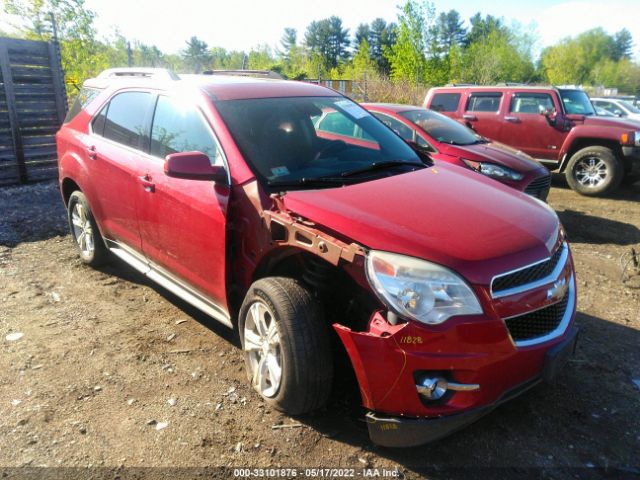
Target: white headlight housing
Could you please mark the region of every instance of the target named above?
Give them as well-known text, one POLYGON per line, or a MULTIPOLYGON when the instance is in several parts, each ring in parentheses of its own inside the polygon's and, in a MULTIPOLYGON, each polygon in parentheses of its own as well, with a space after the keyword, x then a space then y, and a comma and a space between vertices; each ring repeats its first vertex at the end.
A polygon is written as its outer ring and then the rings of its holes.
POLYGON ((370 283, 381 300, 392 310, 402 316, 427 324, 440 324, 452 316, 480 314, 483 312, 476 295, 464 280, 452 271, 436 264, 412 257, 381 251, 370 251, 367 257, 367 275, 370 283))

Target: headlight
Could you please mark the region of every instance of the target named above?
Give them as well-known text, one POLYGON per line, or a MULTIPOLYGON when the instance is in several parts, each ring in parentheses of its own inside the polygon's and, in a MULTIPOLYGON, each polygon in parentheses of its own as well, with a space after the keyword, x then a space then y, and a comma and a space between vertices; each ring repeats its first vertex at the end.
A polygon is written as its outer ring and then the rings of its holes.
POLYGON ((450 270, 436 264, 415 258, 387 252, 371 251, 367 257, 367 275, 370 283, 382 301, 393 311, 403 316, 428 324, 440 324, 452 316, 461 315, 482 314, 482 309, 475 294, 462 278, 450 270))
POLYGON ((524 175, 506 167, 491 163, 474 161, 462 158, 462 160, 467 166, 485 175, 498 180, 510 179, 511 180, 518 181, 525 177, 524 175))

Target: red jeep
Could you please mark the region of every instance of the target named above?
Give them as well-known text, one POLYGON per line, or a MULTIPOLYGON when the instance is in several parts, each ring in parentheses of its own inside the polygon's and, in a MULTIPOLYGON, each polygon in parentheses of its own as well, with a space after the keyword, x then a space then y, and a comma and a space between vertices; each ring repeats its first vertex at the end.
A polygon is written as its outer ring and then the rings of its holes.
POLYGON ((484 136, 512 146, 532 156, 552 170, 564 172, 568 183, 572 189, 584 195, 599 195, 612 192, 617 188, 625 175, 632 175, 635 169, 640 169, 640 124, 633 121, 596 116, 594 108, 586 93, 579 89, 523 86, 454 86, 430 89, 425 100, 425 107, 435 110, 460 121, 484 136))
POLYGON ((302 414, 324 406, 328 400, 339 359, 350 360, 357 377, 372 439, 381 445, 414 445, 439 438, 473 421, 502 402, 543 380, 555 377, 575 346, 576 287, 570 250, 556 214, 543 203, 474 172, 444 163, 435 168, 374 116, 337 92, 309 83, 209 75, 178 77, 165 70, 110 70, 87 82, 57 136, 61 193, 68 211, 70 229, 83 263, 94 266, 115 255, 178 296, 239 333, 249 381, 266 402, 289 414, 302 414), (331 140, 318 134, 313 122, 326 110, 335 111, 363 131, 370 144, 331 140))

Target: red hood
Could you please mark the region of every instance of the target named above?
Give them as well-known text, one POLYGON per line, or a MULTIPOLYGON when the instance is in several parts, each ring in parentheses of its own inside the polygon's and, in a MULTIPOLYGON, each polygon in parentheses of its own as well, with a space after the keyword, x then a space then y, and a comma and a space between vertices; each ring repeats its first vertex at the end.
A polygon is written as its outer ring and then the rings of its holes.
POLYGON ((369 248, 399 253, 433 261, 459 272, 472 283, 487 285, 493 275, 545 258, 554 247, 558 236, 559 223, 556 214, 546 205, 497 182, 460 167, 441 163, 436 167, 339 188, 288 192, 284 197, 285 208, 369 248))
POLYGON ((443 151, 443 153, 476 161, 485 161, 500 164, 519 172, 527 172, 537 170, 543 166, 526 154, 501 143, 495 142, 463 146, 455 145, 439 144, 439 148, 443 151))
POLYGON ((596 127, 609 127, 624 128, 630 130, 636 130, 640 129, 640 121, 618 118, 614 117, 592 116, 586 116, 584 119, 583 124, 587 126, 596 127))

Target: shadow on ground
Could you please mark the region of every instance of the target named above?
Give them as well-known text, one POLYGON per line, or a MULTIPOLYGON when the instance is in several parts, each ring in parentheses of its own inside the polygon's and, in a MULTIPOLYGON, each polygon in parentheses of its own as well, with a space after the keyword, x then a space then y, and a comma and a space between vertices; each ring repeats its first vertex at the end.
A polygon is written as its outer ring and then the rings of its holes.
POLYGON ((622 222, 601 217, 590 215, 580 211, 570 210, 556 211, 560 219, 568 234, 569 240, 573 242, 597 244, 609 243, 623 246, 632 245, 640 243, 640 230, 635 225, 622 222))

